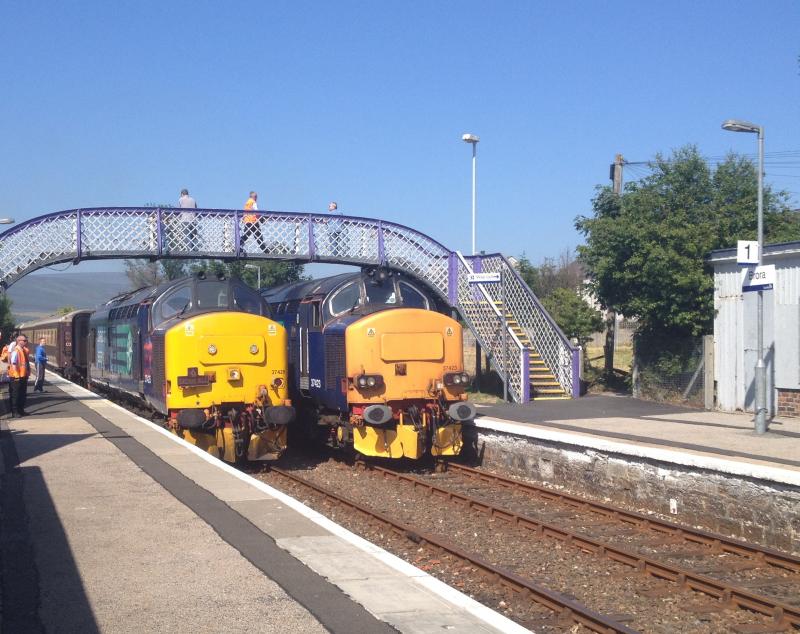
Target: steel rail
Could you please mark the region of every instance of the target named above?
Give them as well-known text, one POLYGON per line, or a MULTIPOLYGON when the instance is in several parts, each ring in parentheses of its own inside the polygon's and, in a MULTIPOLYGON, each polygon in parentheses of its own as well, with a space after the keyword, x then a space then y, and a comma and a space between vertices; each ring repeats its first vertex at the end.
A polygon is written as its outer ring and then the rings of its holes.
POLYGON ((499 483, 512 488, 531 491, 546 498, 560 501, 573 507, 591 511, 601 515, 677 537, 689 542, 708 546, 718 551, 750 557, 764 563, 800 573, 800 557, 698 529, 684 526, 640 513, 589 500, 536 485, 483 471, 448 461, 446 469, 467 474, 471 477, 491 483, 499 483))
POLYGON ((614 620, 556 592, 539 585, 510 571, 503 569, 436 536, 421 532, 382 513, 364 506, 348 498, 295 475, 280 468, 272 467, 270 471, 308 488, 328 498, 369 518, 377 520, 399 534, 416 543, 428 544, 437 550, 449 553, 479 568, 497 583, 535 601, 566 619, 573 621, 595 632, 633 634, 637 632, 614 620))
POLYGON ((715 579, 597 540, 593 538, 492 504, 465 494, 430 483, 415 476, 368 464, 369 469, 388 477, 407 482, 428 491, 487 514, 491 517, 505 520, 514 525, 534 531, 539 535, 555 538, 587 552, 605 557, 613 561, 632 567, 645 574, 666 580, 716 598, 724 605, 750 610, 774 619, 775 624, 800 626, 800 607, 792 606, 715 579))

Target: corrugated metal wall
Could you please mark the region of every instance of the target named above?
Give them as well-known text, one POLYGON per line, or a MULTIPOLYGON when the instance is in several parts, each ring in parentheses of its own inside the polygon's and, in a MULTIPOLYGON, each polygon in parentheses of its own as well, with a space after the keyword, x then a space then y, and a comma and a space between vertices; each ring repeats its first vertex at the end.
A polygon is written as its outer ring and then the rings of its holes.
MULTIPOLYGON (((715 297, 714 302, 716 311, 714 325, 714 373, 717 384, 717 408, 727 411, 744 410, 753 411, 754 391, 754 369, 757 356, 757 292, 742 293, 743 270, 734 262, 714 262, 715 297)), ((768 382, 767 405, 772 414, 775 410, 775 388, 799 388, 800 384, 800 252, 794 255, 772 258, 765 254, 765 264, 776 264, 776 282, 774 290, 764 292, 764 352, 768 382)))

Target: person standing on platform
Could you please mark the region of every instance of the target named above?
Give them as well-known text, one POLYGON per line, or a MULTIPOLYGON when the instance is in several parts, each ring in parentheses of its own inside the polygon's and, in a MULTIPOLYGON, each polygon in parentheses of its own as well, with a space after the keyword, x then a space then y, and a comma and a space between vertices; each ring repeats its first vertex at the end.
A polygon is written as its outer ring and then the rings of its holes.
POLYGON ((240 239, 241 249, 244 250, 245 243, 250 236, 255 237, 256 242, 265 254, 268 250, 263 238, 260 225, 261 221, 257 203, 258 195, 256 191, 251 191, 248 199, 244 207, 245 213, 242 218, 243 227, 240 239))
POLYGON ((27 346, 27 340, 25 336, 21 335, 16 338, 16 344, 8 347, 8 373, 10 381, 9 396, 9 409, 12 417, 19 416, 26 416, 25 407, 27 396, 27 389, 30 371, 30 352, 27 346))
POLYGON ((177 206, 183 210, 180 215, 180 220, 182 227, 180 244, 182 251, 191 251, 195 249, 197 236, 197 226, 194 212, 184 210, 197 208, 196 200, 190 195, 188 189, 183 188, 177 206))
POLYGON ((47 361, 47 355, 45 347, 45 338, 43 337, 39 339, 39 344, 36 349, 34 357, 36 372, 36 379, 33 391, 44 392, 43 385, 44 387, 45 372, 47 361))

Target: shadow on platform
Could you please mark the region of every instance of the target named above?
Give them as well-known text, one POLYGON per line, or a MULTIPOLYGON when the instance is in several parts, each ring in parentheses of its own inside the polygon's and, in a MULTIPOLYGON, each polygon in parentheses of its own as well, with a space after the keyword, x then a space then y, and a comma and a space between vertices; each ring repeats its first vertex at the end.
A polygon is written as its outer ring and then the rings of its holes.
MULTIPOLYGON (((0 574, 2 589, 2 633, 58 631, 94 634, 99 630, 63 526, 41 471, 37 466, 21 467, 11 432, 3 431, 0 435, 4 467, 0 482, 0 574)), ((49 451, 86 437, 82 435, 60 436, 54 434, 38 445, 39 449, 49 451)))

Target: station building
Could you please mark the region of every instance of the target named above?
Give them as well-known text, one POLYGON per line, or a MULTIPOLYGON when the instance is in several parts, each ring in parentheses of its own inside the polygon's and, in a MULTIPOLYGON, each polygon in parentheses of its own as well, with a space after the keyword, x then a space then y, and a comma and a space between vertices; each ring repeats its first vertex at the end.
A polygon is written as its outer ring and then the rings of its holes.
MULTIPOLYGON (((737 250, 733 248, 711 252, 708 261, 714 269, 714 377, 716 384, 717 408, 724 411, 754 411, 755 389, 754 376, 757 357, 757 292, 743 292, 744 267, 737 265, 737 250)), ((800 417, 800 241, 764 246, 763 264, 774 264, 776 269, 774 289, 763 291, 764 305, 764 356, 767 372, 767 405, 770 415, 800 417)))

